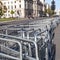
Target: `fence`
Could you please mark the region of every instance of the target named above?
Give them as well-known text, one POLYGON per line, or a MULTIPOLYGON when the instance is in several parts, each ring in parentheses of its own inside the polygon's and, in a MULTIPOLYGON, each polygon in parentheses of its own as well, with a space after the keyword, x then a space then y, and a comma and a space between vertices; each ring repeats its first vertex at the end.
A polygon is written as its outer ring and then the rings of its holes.
POLYGON ((29 23, 29 25, 12 25, 8 26, 0 27, 1 28, 0 31, 1 29, 3 33, 4 31, 4 34, 0 34, 0 44, 1 42, 0 47, 0 56, 1 60, 10 60, 8 59, 13 60, 51 60, 55 58, 55 51, 56 53, 55 49, 56 47, 54 43, 53 44, 54 33, 54 29, 58 26, 60 19, 60 18, 55 18, 53 19, 48 19, 45 21, 46 20, 40 21, 41 20, 37 21, 34 21, 29 23))

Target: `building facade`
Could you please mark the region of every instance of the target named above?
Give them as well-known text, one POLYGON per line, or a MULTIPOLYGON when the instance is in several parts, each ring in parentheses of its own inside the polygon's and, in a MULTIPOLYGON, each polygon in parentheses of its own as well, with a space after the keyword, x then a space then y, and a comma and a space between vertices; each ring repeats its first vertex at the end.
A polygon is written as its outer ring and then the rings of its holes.
POLYGON ((43 4, 39 1, 41 0, 33 0, 33 15, 34 17, 38 17, 41 16, 43 7, 43 4))
POLYGON ((43 5, 43 12, 45 9, 45 0, 40 0, 43 5))
POLYGON ((12 17, 11 10, 15 11, 14 12, 13 17, 18 17, 22 18, 31 16, 36 17, 40 16, 41 14, 42 16, 43 4, 40 0, 2 0, 2 2, 7 8, 7 12, 5 13, 4 14, 2 17, 6 17, 7 18, 12 17))
POLYGON ((7 7, 7 11, 4 15, 3 17, 10 18, 8 17, 12 17, 11 12, 12 9, 14 12, 13 17, 18 17, 16 16, 23 17, 24 17, 24 0, 23 1, 17 0, 2 0, 2 3, 7 7), (17 13, 18 10, 20 14, 17 13), (22 7, 21 8, 21 6, 22 6, 22 7))
POLYGON ((25 0, 25 10, 24 8, 25 12, 25 17, 27 17, 32 16, 33 10, 33 0, 25 0))

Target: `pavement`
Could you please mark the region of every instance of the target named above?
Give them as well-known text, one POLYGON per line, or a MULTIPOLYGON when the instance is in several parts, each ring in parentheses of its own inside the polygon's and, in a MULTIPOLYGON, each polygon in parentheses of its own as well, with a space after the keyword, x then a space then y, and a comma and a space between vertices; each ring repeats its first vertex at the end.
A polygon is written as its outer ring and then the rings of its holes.
POLYGON ((54 42, 56 45, 56 60, 60 60, 60 25, 56 28, 55 33, 54 42))

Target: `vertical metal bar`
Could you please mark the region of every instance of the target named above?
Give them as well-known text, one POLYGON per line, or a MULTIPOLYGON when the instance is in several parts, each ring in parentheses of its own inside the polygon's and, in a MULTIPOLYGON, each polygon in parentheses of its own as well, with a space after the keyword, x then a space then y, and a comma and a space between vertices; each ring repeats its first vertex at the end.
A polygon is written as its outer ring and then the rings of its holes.
POLYGON ((38 48, 36 42, 34 42, 35 47, 36 59, 37 60, 39 60, 38 53, 38 48))
POLYGON ((22 45, 19 41, 18 43, 20 47, 19 51, 20 49, 20 60, 22 60, 22 45))
POLYGON ((29 39, 29 32, 27 32, 27 39, 29 39))
POLYGON ((23 30, 22 33, 22 37, 25 38, 25 35, 23 30))
POLYGON ((46 60, 48 60, 48 48, 46 46, 46 55, 45 56, 46 60))
MULTIPOLYGON (((29 56, 32 56, 31 50, 31 46, 32 45, 28 44, 29 48, 29 56)), ((27 38, 29 41, 29 32, 27 32, 27 38)))
POLYGON ((37 36, 35 34, 34 38, 35 36, 35 43, 37 40, 37 36))
POLYGON ((8 35, 8 30, 6 28, 6 33, 4 34, 8 35))
POLYGON ((0 40, 7 41, 14 42, 19 44, 19 49, 20 47, 19 51, 20 49, 20 60, 22 60, 22 45, 19 41, 15 40, 10 40, 9 38, 9 40, 4 38, 0 38, 0 40))

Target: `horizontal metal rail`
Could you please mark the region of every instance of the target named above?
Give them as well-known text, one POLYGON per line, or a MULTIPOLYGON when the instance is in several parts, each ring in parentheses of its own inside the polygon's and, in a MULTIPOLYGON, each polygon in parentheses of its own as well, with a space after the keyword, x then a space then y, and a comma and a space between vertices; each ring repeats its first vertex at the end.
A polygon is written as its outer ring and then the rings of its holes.
MULTIPOLYGON (((18 40, 19 39, 17 39, 15 38, 17 40, 12 39, 11 40, 9 39, 4 38, 0 38, 0 40, 5 41, 9 41, 18 43, 20 47, 20 60, 22 60, 22 48, 20 42, 18 40)), ((36 42, 32 41, 27 40, 29 41, 25 40, 22 39, 22 40, 20 38, 19 40, 23 41, 24 42, 26 42, 33 43, 35 47, 36 52, 35 50, 36 54, 36 60, 39 60, 38 55, 38 48, 36 42)))
POLYGON ((0 53, 0 56, 12 59, 19 60, 21 59, 11 56, 7 55, 8 54, 0 53))
POLYGON ((14 50, 15 49, 12 49, 8 47, 1 45, 0 44, 0 49, 1 47, 0 51, 11 56, 19 57, 17 56, 19 56, 19 52, 14 50))
MULTIPOLYGON (((18 43, 20 49, 18 50, 20 50, 19 53, 20 51, 19 55, 20 53, 19 59, 22 60, 22 46, 20 42, 14 39, 15 40, 3 38, 0 38, 0 40, 5 41, 9 42, 7 41, 18 43)), ((8 57, 8 56, 7 55, 7 57, 8 57)))
MULTIPOLYGON (((35 42, 33 41, 29 39, 30 40, 20 37, 13 36, 4 34, 0 34, 0 37, 4 36, 2 37, 6 38, 6 36, 8 40, 8 38, 12 39, 10 38, 15 39, 16 39, 20 41, 32 42, 35 42)), ((34 34, 37 36, 39 34, 41 34, 47 31, 48 30, 45 30, 42 32, 34 34)))
POLYGON ((1 34, 0 33, 0 37, 2 37, 8 39, 15 39, 16 40, 17 38, 17 41, 21 41, 33 43, 35 41, 33 41, 29 39, 30 40, 19 37, 9 35, 1 34))

